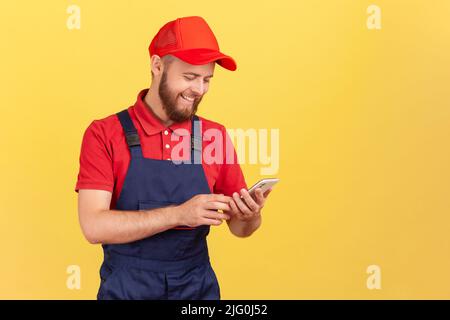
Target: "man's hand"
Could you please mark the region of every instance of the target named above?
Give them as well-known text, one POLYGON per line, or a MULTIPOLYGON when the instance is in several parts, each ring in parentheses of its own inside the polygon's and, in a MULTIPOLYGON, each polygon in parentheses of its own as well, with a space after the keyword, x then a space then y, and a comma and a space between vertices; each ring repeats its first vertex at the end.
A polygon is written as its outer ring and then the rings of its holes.
POLYGON ((261 210, 264 206, 266 200, 268 196, 272 189, 270 189, 263 193, 261 188, 257 188, 255 191, 255 200, 246 189, 241 189, 240 195, 234 191, 232 199, 234 200, 230 202, 231 211, 227 211, 232 217, 232 218, 236 217, 239 221, 251 221, 260 218, 261 210))
POLYGON ((269 194, 272 190, 270 189, 263 193, 260 187, 255 190, 255 198, 254 200, 247 190, 243 189, 240 192, 240 196, 237 192, 233 193, 232 199, 230 203, 230 211, 223 212, 231 215, 231 219, 227 221, 230 231, 235 235, 239 237, 247 237, 260 227, 262 219, 261 218, 261 211, 269 194))
POLYGON ((193 197, 189 200, 178 206, 177 207, 177 219, 180 225, 183 225, 191 227, 196 227, 202 225, 220 225, 224 219, 229 221, 230 217, 228 214, 216 212, 217 210, 230 211, 230 207, 229 203, 233 202, 231 197, 226 196, 219 194, 201 194, 193 197))

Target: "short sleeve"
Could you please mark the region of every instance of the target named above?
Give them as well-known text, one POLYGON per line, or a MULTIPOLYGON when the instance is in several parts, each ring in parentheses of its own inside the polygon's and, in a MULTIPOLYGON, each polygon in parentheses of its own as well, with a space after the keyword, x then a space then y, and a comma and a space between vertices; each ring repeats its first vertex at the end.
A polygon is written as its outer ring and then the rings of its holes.
POLYGON ((240 165, 237 156, 235 149, 229 136, 225 128, 221 127, 222 135, 224 139, 223 145, 224 151, 223 153, 224 157, 223 162, 220 169, 219 174, 214 187, 214 193, 219 194, 223 194, 227 196, 231 196, 234 192, 238 192, 243 188, 247 189, 247 185, 240 165), (227 152, 232 152, 228 155, 227 152))
POLYGON ((75 191, 77 192, 81 189, 98 189, 113 192, 114 186, 113 161, 112 162, 111 150, 107 147, 110 145, 107 141, 106 136, 100 121, 93 121, 86 130, 83 136, 79 160, 79 171, 75 191))

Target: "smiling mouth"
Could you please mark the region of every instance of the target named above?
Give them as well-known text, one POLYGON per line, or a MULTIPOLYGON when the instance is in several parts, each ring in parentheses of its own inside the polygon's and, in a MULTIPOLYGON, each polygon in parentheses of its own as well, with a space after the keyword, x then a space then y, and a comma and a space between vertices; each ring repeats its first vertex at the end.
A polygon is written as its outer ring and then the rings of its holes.
POLYGON ((192 102, 196 99, 195 98, 184 96, 186 95, 181 94, 180 96, 186 101, 191 102, 192 102))

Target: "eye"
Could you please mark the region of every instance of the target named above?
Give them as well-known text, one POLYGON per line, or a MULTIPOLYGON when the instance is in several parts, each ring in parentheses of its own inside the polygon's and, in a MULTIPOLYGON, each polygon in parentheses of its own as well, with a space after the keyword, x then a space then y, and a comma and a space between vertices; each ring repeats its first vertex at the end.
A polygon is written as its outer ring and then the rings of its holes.
POLYGON ((209 78, 207 81, 205 78, 204 82, 207 83, 211 82, 210 81, 209 78))

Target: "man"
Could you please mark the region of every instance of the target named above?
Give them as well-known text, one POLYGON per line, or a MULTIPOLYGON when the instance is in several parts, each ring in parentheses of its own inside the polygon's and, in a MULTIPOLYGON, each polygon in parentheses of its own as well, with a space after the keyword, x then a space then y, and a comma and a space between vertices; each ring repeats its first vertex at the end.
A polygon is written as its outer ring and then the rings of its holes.
MULTIPOLYGON (((255 197, 250 196, 238 161, 226 162, 227 152, 218 163, 191 161, 202 157, 202 151, 211 142, 202 135, 212 128, 223 135, 223 147, 229 143, 225 128, 221 125, 195 115, 201 99, 208 90, 216 63, 229 70, 236 71, 236 64, 232 58, 221 53, 215 36, 202 17, 183 17, 167 23, 159 31, 150 44, 152 82, 150 88, 141 91, 134 105, 123 111, 100 120, 93 121, 84 134, 80 158, 80 168, 76 189, 79 193, 78 208, 82 231, 89 242, 95 244, 101 243, 104 251, 104 261, 100 270, 101 282, 97 299, 220 299, 220 291, 216 276, 210 264, 206 239, 211 226, 218 226, 226 219, 230 231, 236 236, 247 237, 259 227, 261 222, 261 210, 268 194, 257 190, 255 197), (187 135, 188 147, 182 155, 173 151, 187 135)), ((236 160, 236 153, 232 147, 232 158, 236 160)))

